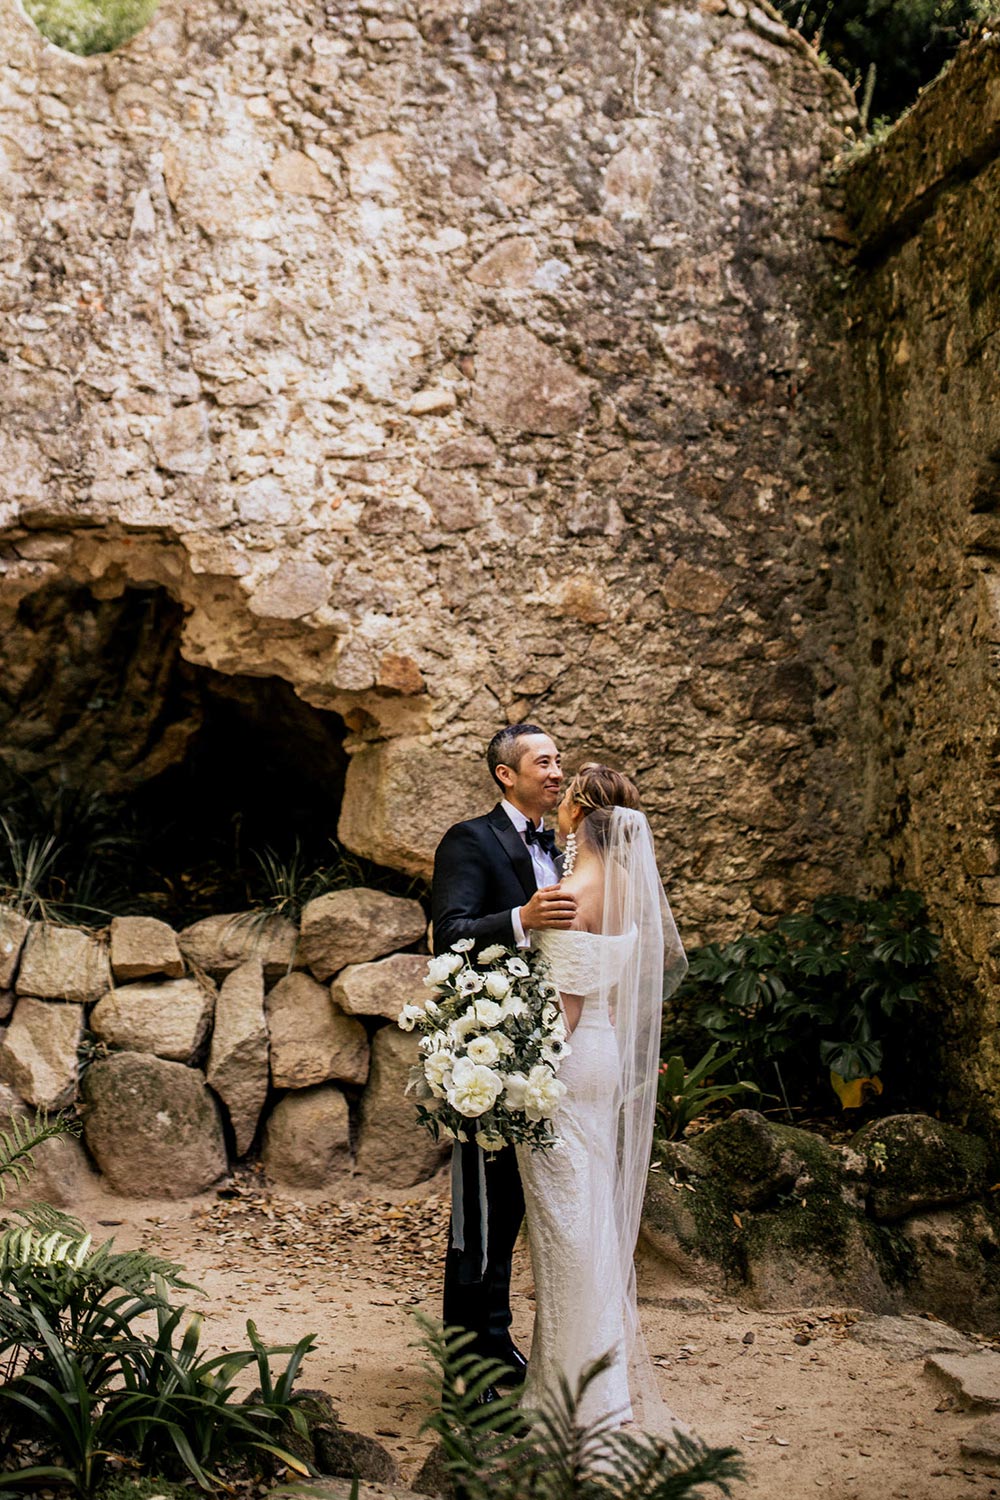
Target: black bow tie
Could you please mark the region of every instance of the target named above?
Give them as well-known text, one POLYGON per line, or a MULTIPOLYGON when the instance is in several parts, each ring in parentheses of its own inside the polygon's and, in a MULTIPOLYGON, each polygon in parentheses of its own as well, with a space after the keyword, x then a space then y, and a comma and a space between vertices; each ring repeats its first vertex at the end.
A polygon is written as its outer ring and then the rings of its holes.
POLYGON ((555 857, 556 849, 556 838, 554 830, 538 829, 528 821, 524 830, 524 839, 529 848, 534 843, 538 843, 544 851, 548 853, 551 857, 555 857))

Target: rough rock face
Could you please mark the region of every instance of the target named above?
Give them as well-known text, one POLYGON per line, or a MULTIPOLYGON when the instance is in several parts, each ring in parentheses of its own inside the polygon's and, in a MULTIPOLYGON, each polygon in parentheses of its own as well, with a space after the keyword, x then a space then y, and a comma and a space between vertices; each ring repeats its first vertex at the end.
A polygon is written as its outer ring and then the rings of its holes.
POLYGON ((165 923, 152 917, 115 917, 110 924, 110 964, 115 981, 121 983, 157 976, 180 978, 184 973, 184 964, 174 931, 165 923))
POLYGON ((766 1307, 828 1302, 860 1306, 881 1313, 910 1308, 977 1330, 1000 1328, 1000 1216, 988 1199, 981 1198, 983 1142, 956 1131, 937 1137, 946 1159, 976 1165, 964 1178, 966 1200, 954 1206, 956 1186, 952 1173, 927 1168, 939 1122, 925 1116, 891 1117, 865 1128, 849 1147, 835 1146, 804 1130, 774 1124, 753 1110, 741 1110, 689 1141, 654 1144, 661 1167, 650 1174, 642 1227, 648 1245, 707 1284, 723 1287, 766 1307), (913 1193, 913 1159, 924 1154, 919 1193, 913 1193), (882 1152, 882 1136, 910 1147, 882 1152), (922 1205, 923 1213, 910 1213, 904 1204, 922 1205))
POLYGON ((884 1155, 885 1171, 873 1178, 869 1199, 872 1214, 880 1220, 895 1220, 929 1207, 960 1203, 983 1193, 988 1183, 989 1154, 984 1142, 949 1124, 923 1115, 897 1115, 870 1122, 854 1137, 853 1147, 871 1157, 874 1147, 884 1155))
POLYGON ((13 1087, 23 1100, 44 1110, 58 1110, 72 1104, 75 1097, 77 1080, 77 1051, 83 1032, 83 1006, 75 1004, 59 1004, 23 997, 18 1000, 13 1017, 0 1045, 0 1078, 13 1087))
MULTIPOLYGON (((247 22, 215 0, 162 8, 146 31, 113 56, 70 60, 44 44, 11 0, 0 0, 5 45, 0 134, 21 145, 8 164, 0 296, 12 358, 2 394, 1 750, 29 771, 65 728, 39 692, 33 606, 47 587, 69 591, 56 666, 91 639, 92 608, 134 586, 163 588, 184 610, 184 658, 222 673, 283 677, 305 701, 344 716, 351 759, 340 829, 350 848, 420 875, 447 824, 491 803, 481 747, 502 719, 541 715, 571 761, 600 755, 637 772, 687 940, 772 912, 838 882, 857 845, 849 617, 824 342, 813 295, 825 272, 818 179, 854 111, 845 86, 795 35, 743 0, 629 7, 620 0, 516 0, 507 4, 252 0, 247 22)), ((185 755, 163 682, 151 682, 147 735, 123 762, 139 780, 185 755)), ((112 761, 94 756, 94 777, 121 775, 112 761)))
POLYGON ((269 918, 265 923, 249 920, 250 914, 221 914, 207 917, 191 925, 178 935, 178 944, 185 957, 219 981, 243 963, 256 958, 262 962, 265 979, 277 979, 290 969, 295 958, 297 930, 294 924, 279 917, 269 918))
POLYGON ((82 930, 43 922, 33 924, 25 939, 15 986, 17 994, 39 998, 89 1003, 98 999, 109 989, 110 979, 107 949, 97 938, 82 930))
POLYGON ((213 1017, 214 995, 194 978, 117 986, 93 1008, 89 1022, 91 1030, 111 1048, 148 1053, 173 1061, 188 1063, 193 1061, 206 1038, 213 1017))
POLYGON ((265 1003, 270 1041, 270 1063, 272 1083, 278 1088, 301 1088, 333 1080, 362 1085, 368 1077, 369 1063, 368 1038, 362 1023, 337 1011, 332 1003, 327 989, 304 973, 294 973, 280 980, 268 994, 265 1003))
POLYGON ((429 1177, 447 1156, 447 1149, 434 1143, 417 1122, 413 1102, 403 1095, 411 1067, 418 1061, 417 1037, 388 1025, 377 1032, 372 1042, 371 1075, 362 1100, 356 1162, 358 1172, 371 1181, 393 1187, 408 1187, 429 1177))
POLYGON ((300 961, 319 979, 326 980, 348 965, 363 963, 420 940, 425 934, 427 923, 423 909, 419 902, 363 887, 326 894, 307 904, 303 911, 299 947, 300 961))
POLYGON ((351 1015, 381 1017, 391 1021, 397 1021, 404 1005, 421 1002, 428 994, 422 983, 427 964, 426 955, 397 954, 377 962, 352 965, 342 970, 331 987, 332 1001, 342 1010, 351 1015))
POLYGON ((261 959, 253 959, 233 970, 223 982, 215 1007, 215 1018, 207 1070, 208 1083, 224 1102, 233 1128, 237 1155, 242 1156, 250 1147, 267 1094, 269 1072, 268 1057, 268 1036, 264 1011, 264 985, 261 959))
POLYGON ((86 1072, 83 1085, 85 1141, 90 1152, 111 1189, 127 1197, 182 1197, 202 1192, 226 1172, 227 1164, 224 1138, 216 1105, 200 1071, 146 1054, 123 1052, 95 1061, 86 1072))
MULTIPOLYGON (((19 1185, 9 1175, 5 1180, 4 1210, 29 1202, 40 1200, 62 1208, 71 1208, 79 1203, 89 1186, 95 1179, 82 1145, 73 1135, 52 1137, 33 1149, 29 1180, 19 1185)), ((0 1130, 9 1130, 13 1119, 23 1121, 33 1118, 34 1113, 16 1093, 5 1084, 0 1084, 0 1130)))
POLYGON ((1000 927, 1000 786, 995 753, 1000 701, 995 659, 1000 635, 1000 589, 996 567, 1000 538, 1000 415, 991 353, 997 319, 995 255, 1000 176, 995 144, 1000 121, 1000 56, 989 33, 961 48, 953 64, 920 97, 879 149, 847 170, 842 188, 855 259, 847 312, 852 333, 843 378, 852 398, 844 413, 849 449, 858 462, 852 480, 858 565, 858 723, 868 817, 865 861, 874 887, 891 880, 920 888, 944 940, 943 967, 949 978, 940 1018, 943 1083, 950 1083, 957 1106, 999 1141, 1000 1003, 995 954, 1000 927))
POLYGON ((8 991, 12 988, 23 945, 31 924, 17 912, 9 908, 0 906, 0 991, 8 991))
POLYGON ((290 1187, 318 1188, 328 1185, 339 1175, 344 1175, 350 1170, 349 1115, 347 1101, 339 1089, 332 1085, 290 1093, 280 1100, 268 1117, 262 1145, 262 1158, 268 1177, 290 1187))

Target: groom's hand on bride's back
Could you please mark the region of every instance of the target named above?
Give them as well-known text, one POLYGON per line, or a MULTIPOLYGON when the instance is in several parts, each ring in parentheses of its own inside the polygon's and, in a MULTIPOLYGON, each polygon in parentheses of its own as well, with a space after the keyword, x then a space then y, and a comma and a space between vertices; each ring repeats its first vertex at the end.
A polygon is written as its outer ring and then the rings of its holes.
POLYGON ((575 896, 564 890, 560 884, 538 889, 527 903, 519 909, 524 931, 544 929, 566 929, 572 926, 576 913, 577 904, 575 896))

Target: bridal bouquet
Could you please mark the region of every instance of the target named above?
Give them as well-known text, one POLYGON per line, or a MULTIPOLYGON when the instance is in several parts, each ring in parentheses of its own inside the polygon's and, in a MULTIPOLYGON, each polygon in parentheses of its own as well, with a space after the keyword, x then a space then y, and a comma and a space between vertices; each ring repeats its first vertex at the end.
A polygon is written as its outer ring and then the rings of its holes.
POLYGON ((562 1057, 570 1052, 557 991, 540 954, 493 944, 471 956, 476 943, 465 938, 429 961, 424 983, 431 992, 423 1005, 405 1005, 397 1023, 403 1030, 420 1030, 421 1062, 413 1069, 408 1090, 416 1093, 419 1120, 435 1138, 474 1139, 485 1151, 495 1151, 510 1143, 530 1143, 535 1149, 558 1144, 550 1120, 566 1088, 556 1076, 562 1057))

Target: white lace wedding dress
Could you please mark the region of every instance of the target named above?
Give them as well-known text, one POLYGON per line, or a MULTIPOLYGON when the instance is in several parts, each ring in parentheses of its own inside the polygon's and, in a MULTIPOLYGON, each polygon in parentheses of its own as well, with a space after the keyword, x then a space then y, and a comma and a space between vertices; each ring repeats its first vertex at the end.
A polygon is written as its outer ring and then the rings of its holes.
POLYGON ((623 1092, 628 1087, 609 1001, 614 1004, 617 984, 634 957, 640 937, 636 927, 616 937, 576 930, 538 932, 533 939, 549 963, 551 977, 561 994, 582 997, 581 1016, 569 1039, 571 1048, 558 1073, 568 1090, 553 1120, 561 1144, 543 1151, 517 1146, 535 1288, 536 1312, 523 1404, 536 1409, 558 1390, 562 1375, 574 1392, 583 1367, 608 1352, 614 1363, 590 1384, 579 1407, 579 1421, 619 1425, 633 1420, 645 1430, 665 1434, 690 1430, 663 1405, 638 1321, 632 1255, 638 1223, 623 1205, 621 1175, 623 1092))

